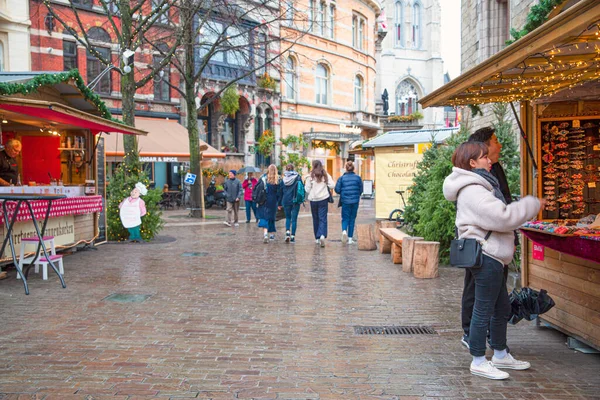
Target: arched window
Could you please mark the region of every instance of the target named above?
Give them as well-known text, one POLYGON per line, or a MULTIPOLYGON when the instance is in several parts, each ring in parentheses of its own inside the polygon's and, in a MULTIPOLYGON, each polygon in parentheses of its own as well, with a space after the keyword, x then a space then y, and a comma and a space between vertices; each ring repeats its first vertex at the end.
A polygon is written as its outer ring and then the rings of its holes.
POLYGON ((404 47, 403 22, 404 24, 404 5, 402 1, 396 1, 395 5, 394 14, 394 22, 395 26, 394 33, 394 42, 396 47, 404 47))
MULTIPOLYGON (((257 106, 257 114, 255 118, 255 141, 258 141, 266 129, 273 131, 273 126, 274 114, 273 110, 270 105, 264 103, 257 106)), ((263 166, 271 164, 271 156, 266 156, 256 151, 255 160, 256 166, 263 166)))
MULTIPOLYGON (((95 52, 87 51, 87 76, 88 84, 100 75, 111 62, 111 54, 110 45, 111 41, 110 36, 104 29, 96 27, 91 27, 87 34, 91 44, 95 52)), ((106 94, 111 94, 111 72, 109 71, 103 75, 93 88, 97 93, 106 94)))
POLYGON ((419 2, 415 2, 413 6, 413 14, 412 37, 413 48, 421 48, 421 7, 419 2))
POLYGON ((354 85, 354 105, 355 109, 359 111, 363 109, 363 87, 364 87, 362 78, 359 74, 355 76, 354 85))
POLYGON ((286 87, 285 96, 289 99, 296 100, 296 95, 297 91, 296 86, 296 62, 293 57, 288 57, 286 62, 285 81, 285 89, 286 87))
POLYGON ((416 87, 411 81, 407 80, 403 80, 398 86, 396 92, 396 114, 399 115, 407 116, 417 111, 418 111, 418 92, 416 87))
MULTIPOLYGON (((161 68, 157 75, 154 79, 154 100, 166 101, 170 101, 170 88, 169 84, 170 80, 170 64, 166 64, 163 68, 161 68)), ((169 46, 164 43, 160 43, 156 46, 160 51, 153 56, 153 65, 158 66, 164 59, 163 54, 169 52, 169 46)))
POLYGON ((329 72, 327 68, 322 64, 318 64, 316 68, 316 104, 328 104, 329 98, 329 72))

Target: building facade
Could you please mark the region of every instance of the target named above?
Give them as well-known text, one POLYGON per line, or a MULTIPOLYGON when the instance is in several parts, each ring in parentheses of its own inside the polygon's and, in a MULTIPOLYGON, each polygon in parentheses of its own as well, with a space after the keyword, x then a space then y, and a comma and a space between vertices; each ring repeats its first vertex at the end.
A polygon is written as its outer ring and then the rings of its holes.
POLYGON ((388 32, 381 44, 381 50, 379 55, 376 91, 377 99, 380 99, 385 89, 388 95, 388 114, 405 117, 421 113, 423 118, 404 121, 398 127, 391 126, 384 130, 420 128, 424 126, 431 129, 445 126, 444 110, 440 108, 421 109, 417 100, 444 84, 443 62, 441 56, 441 10, 439 0, 385 0, 383 4, 386 18, 384 22, 388 32))
POLYGON ((19 71, 23 72, 31 70, 30 55, 29 27, 31 23, 29 19, 29 5, 28 1, 18 0, 0 0, 0 71, 19 71))
MULTIPOLYGON (((319 159, 336 180, 343 172, 345 161, 354 157, 347 153, 358 143, 377 134, 380 125, 375 112, 376 61, 375 57, 377 36, 376 19, 381 10, 378 2, 371 0, 362 1, 356 0, 341 1, 327 0, 303 0, 286 4, 286 12, 291 16, 281 25, 282 37, 297 38, 291 51, 284 56, 281 80, 281 108, 280 117, 282 138, 302 135, 309 145, 305 150, 309 160, 319 159)), ((356 156, 357 172, 365 179, 372 179, 372 156, 356 156)), ((289 46, 293 41, 284 39, 281 48, 289 46)))

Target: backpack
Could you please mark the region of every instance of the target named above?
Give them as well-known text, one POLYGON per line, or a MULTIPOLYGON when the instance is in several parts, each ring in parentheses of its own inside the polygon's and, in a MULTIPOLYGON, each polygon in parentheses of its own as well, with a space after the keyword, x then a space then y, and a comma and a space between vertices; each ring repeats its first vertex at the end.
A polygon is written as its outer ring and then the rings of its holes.
POLYGON ((297 181, 296 187, 296 191, 293 202, 295 204, 299 204, 304 203, 306 194, 304 184, 300 178, 297 181))
POLYGON ((266 202, 267 198, 267 192, 265 178, 261 177, 252 192, 252 201, 258 205, 262 205, 266 202))

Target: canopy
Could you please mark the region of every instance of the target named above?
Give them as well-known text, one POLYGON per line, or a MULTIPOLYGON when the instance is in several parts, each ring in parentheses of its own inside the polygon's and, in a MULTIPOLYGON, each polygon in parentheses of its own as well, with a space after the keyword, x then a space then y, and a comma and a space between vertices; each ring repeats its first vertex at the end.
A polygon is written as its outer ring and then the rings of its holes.
POLYGON ((24 99, 20 98, 0 98, 0 110, 5 111, 4 116, 12 121, 28 125, 32 125, 42 128, 46 127, 50 124, 53 128, 62 129, 89 129, 95 134, 100 132, 142 135, 146 135, 145 131, 131 127, 87 113, 59 103, 45 101, 24 99))
MULTIPOLYGON (((135 120, 136 127, 149 132, 148 136, 138 138, 139 157, 158 157, 170 159, 175 157, 189 159, 190 155, 189 146, 189 136, 186 128, 181 125, 175 120, 171 120, 159 118, 147 118, 137 117, 135 120)), ((106 152, 107 156, 124 156, 121 137, 108 138, 105 141, 106 152)), ((200 145, 205 145, 209 148, 203 152, 203 158, 225 158, 226 155, 213 147, 200 140, 200 145)))
POLYGON ((458 128, 443 128, 441 129, 413 130, 395 131, 391 131, 378 136, 362 144, 362 149, 367 149, 379 147, 384 147, 403 146, 424 143, 429 143, 434 141, 437 143, 442 143, 453 134, 458 132, 458 128))
POLYGON ((559 91, 570 90, 583 83, 600 79, 600 0, 582 0, 556 16, 538 28, 496 54, 420 100, 423 107, 475 104, 532 100, 553 95, 559 91))

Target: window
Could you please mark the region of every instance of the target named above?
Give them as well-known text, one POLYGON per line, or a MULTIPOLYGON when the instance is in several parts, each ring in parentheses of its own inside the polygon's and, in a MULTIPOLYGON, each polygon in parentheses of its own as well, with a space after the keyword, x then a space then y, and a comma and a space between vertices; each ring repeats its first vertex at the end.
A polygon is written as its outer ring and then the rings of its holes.
POLYGON ((162 8, 162 13, 155 22, 159 23, 157 24, 168 25, 169 21, 168 10, 168 4, 163 0, 152 0, 152 11, 161 10, 162 8))
POLYGON ((352 39, 353 47, 358 50, 363 50, 365 42, 366 25, 366 21, 363 16, 354 15, 352 21, 352 39))
POLYGON ((335 18, 335 7, 332 3, 329 8, 329 17, 328 36, 330 38, 334 38, 335 18))
MULTIPOLYGON (((170 88, 169 84, 170 80, 170 71, 169 64, 168 64, 162 68, 154 79, 154 100, 166 101, 170 101, 170 88)), ((153 55, 153 63, 156 67, 164 60, 164 56, 160 54, 153 55)), ((167 45, 162 43, 157 46, 163 53, 167 53, 169 49, 167 45)))
POLYGON ((295 6, 293 2, 293 0, 289 0, 284 2, 286 8, 284 13, 285 17, 284 24, 290 26, 294 25, 295 11, 295 6))
POLYGON ((66 71, 77 68, 78 65, 77 60, 77 46, 76 42, 69 41, 63 40, 63 70, 66 71))
POLYGON ((266 74, 266 64, 268 59, 267 56, 267 36, 263 33, 258 33, 255 38, 255 57, 254 59, 255 63, 255 67, 261 67, 256 71, 261 75, 266 74))
POLYGON ((414 84, 407 80, 403 80, 398 86, 396 92, 396 114, 398 115, 407 116, 417 111, 418 111, 418 92, 414 84))
POLYGON ((396 47, 404 47, 403 25, 404 19, 404 4, 400 1, 396 1, 395 6, 395 12, 394 19, 395 23, 394 36, 395 34, 394 41, 396 47))
POLYGON ((286 90, 285 95, 288 99, 296 100, 296 62, 292 57, 288 57, 286 65, 285 80, 285 86, 286 90))
POLYGON ((319 8, 319 29, 320 35, 324 36, 325 35, 326 25, 326 11, 327 7, 325 2, 321 2, 319 8))
POLYGON ((421 48, 420 28, 421 30, 421 9, 420 5, 417 1, 413 7, 413 14, 412 37, 413 48, 421 48))
POLYGON ((355 49, 357 46, 357 40, 356 42, 357 36, 357 29, 358 19, 355 15, 352 20, 352 45, 355 49))
MULTIPOLYGON (((247 32, 242 32, 238 27, 230 26, 227 30, 228 42, 229 48, 225 54, 227 63, 233 65, 241 66, 250 64, 250 58, 248 50, 249 42, 247 32)), ((265 44, 265 38, 261 43, 265 44)), ((263 65, 266 60, 262 61, 263 65)))
POLYGON ((115 2, 118 0, 101 0, 104 5, 105 3, 109 15, 120 15, 119 5, 115 2))
POLYGON ((315 29, 315 0, 310 0, 309 2, 308 17, 309 27, 309 31, 313 32, 315 29))
POLYGON ((355 76, 354 87, 354 106, 356 110, 362 110, 363 108, 362 102, 363 96, 363 80, 361 76, 357 75, 355 76))
POLYGON ((328 104, 329 78, 329 72, 327 68, 322 64, 318 64, 316 68, 316 104, 328 104))
MULTIPOLYGON (((103 28, 93 27, 88 32, 88 37, 94 50, 99 53, 102 59, 110 63, 111 61, 110 41, 110 36, 103 28)), ((93 53, 89 51, 87 53, 87 76, 88 84, 101 74, 108 67, 93 53)), ((111 71, 105 73, 93 89, 98 93, 105 94, 111 94, 111 71)))
POLYGON ((71 3, 74 5, 83 7, 88 8, 92 8, 93 4, 93 0, 71 0, 71 3))
POLYGON ((223 24, 215 21, 206 21, 203 28, 200 29, 204 34, 198 36, 200 44, 199 53, 199 57, 202 58, 210 54, 211 61, 220 62, 225 62, 225 56, 223 52, 216 50, 220 47, 216 47, 211 53, 211 49, 214 43, 216 43, 220 38, 222 34, 223 30, 223 24))

